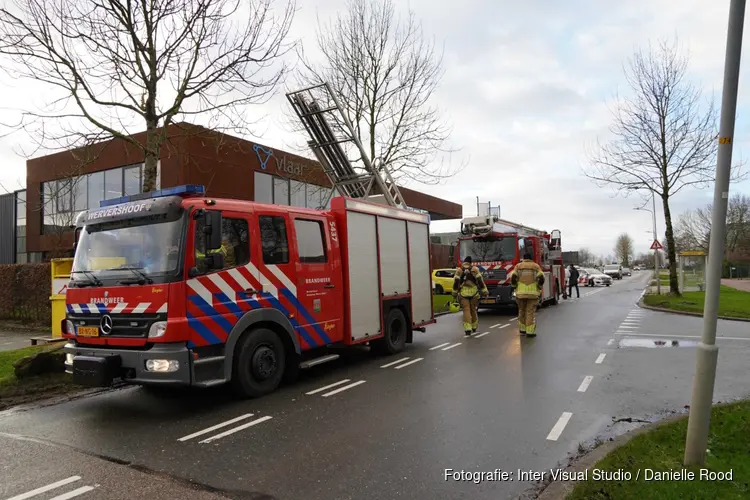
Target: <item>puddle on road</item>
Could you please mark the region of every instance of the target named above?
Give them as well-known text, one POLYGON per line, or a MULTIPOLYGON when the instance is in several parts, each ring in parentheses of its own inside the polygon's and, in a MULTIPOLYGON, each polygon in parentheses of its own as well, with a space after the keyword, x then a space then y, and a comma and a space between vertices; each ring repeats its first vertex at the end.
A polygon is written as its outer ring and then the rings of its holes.
POLYGON ((696 341, 684 340, 667 340, 643 338, 623 338, 619 340, 618 347, 641 347, 650 348, 673 347, 694 347, 698 344, 696 341))

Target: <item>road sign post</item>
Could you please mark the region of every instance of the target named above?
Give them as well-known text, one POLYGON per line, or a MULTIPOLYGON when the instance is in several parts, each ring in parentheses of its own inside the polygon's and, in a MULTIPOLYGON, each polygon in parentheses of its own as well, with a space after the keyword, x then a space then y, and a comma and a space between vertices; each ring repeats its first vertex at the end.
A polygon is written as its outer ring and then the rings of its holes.
POLYGON ((745 8, 745 0, 730 0, 726 50, 718 149, 710 241, 706 274, 706 289, 703 319, 704 323, 702 338, 696 349, 696 366, 688 424, 684 460, 686 466, 703 465, 705 461, 719 348, 715 345, 718 314, 719 294, 726 233, 726 218, 732 158, 732 141, 734 133, 745 8))
POLYGON ((654 234, 654 240, 649 249, 654 250, 654 267, 655 277, 657 285, 657 294, 661 296, 660 274, 658 264, 658 252, 664 247, 660 243, 656 237, 656 234, 654 234))

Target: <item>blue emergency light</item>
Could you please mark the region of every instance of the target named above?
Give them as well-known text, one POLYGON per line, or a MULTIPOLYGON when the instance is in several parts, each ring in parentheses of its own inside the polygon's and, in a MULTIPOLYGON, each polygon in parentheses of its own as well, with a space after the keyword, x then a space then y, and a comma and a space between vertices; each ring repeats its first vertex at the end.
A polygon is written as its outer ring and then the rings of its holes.
POLYGON ((129 202, 171 196, 180 196, 185 197, 205 195, 205 187, 201 185, 189 184, 139 194, 124 196, 123 197, 100 201, 100 207, 104 207, 116 205, 129 202))

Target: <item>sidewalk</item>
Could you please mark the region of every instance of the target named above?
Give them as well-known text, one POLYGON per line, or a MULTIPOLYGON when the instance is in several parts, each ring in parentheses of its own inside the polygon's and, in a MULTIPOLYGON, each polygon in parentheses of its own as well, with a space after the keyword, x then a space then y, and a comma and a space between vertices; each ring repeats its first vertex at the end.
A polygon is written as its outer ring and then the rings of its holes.
POLYGON ((750 279, 722 279, 720 284, 730 287, 734 288, 741 291, 750 292, 750 279))
POLYGON ((14 331, 0 330, 0 351, 7 351, 31 346, 31 337, 38 337, 47 338, 51 337, 50 332, 40 331, 34 331, 30 330, 26 331, 14 331))

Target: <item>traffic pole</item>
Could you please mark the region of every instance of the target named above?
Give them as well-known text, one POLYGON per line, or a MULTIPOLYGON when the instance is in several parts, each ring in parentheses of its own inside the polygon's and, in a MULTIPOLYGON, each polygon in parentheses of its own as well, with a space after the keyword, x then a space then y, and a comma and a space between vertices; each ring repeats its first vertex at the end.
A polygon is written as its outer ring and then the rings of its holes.
MULTIPOLYGON (((657 295, 661 296, 660 274, 658 264, 658 254, 659 250, 658 247, 654 249, 654 261, 655 277, 657 285, 657 295)), ((652 190, 652 202, 653 230, 653 236, 654 244, 657 240, 656 214, 655 209, 655 194, 652 190)))
POLYGON ((718 150, 708 262, 706 273, 706 292, 703 319, 704 327, 701 341, 697 347, 696 365, 686 440, 684 462, 686 466, 704 464, 708 439, 713 395, 718 357, 718 348, 715 344, 720 285, 724 247, 727 208, 732 156, 732 140, 734 131, 745 7, 745 0, 731 0, 729 14, 718 150))

